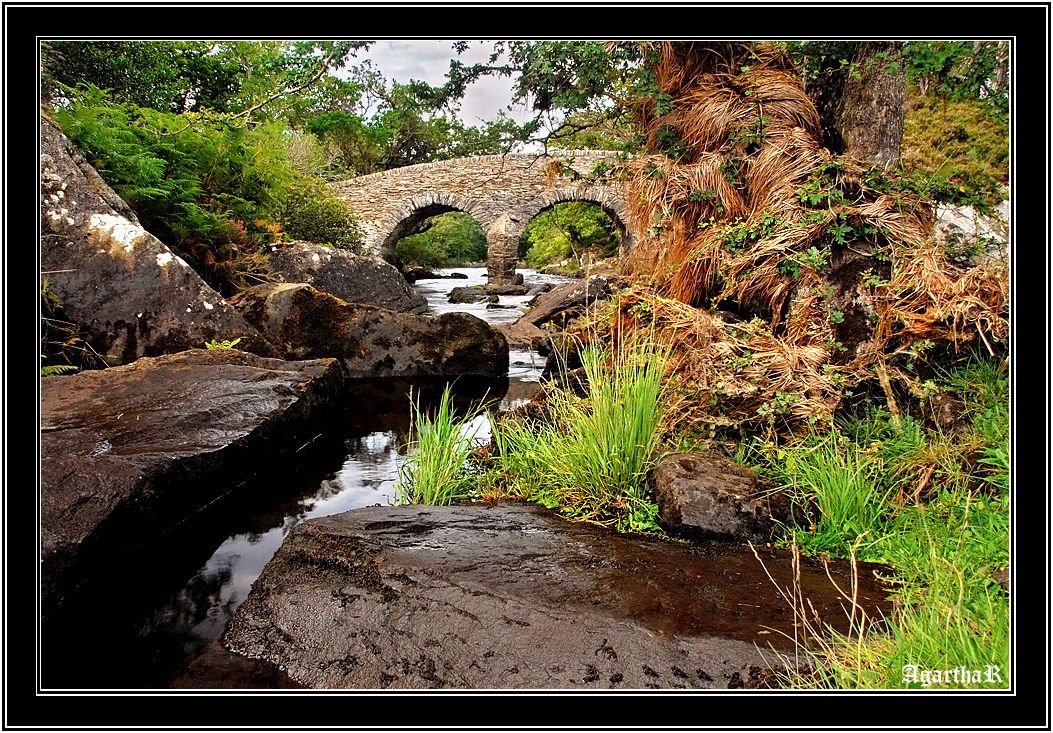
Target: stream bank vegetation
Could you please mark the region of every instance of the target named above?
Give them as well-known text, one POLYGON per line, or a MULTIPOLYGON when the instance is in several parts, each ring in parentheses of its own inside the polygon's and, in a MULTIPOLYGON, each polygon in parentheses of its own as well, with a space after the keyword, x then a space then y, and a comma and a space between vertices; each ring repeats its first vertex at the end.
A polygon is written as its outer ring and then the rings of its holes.
MULTIPOLYGON (((448 85, 387 86, 363 63, 346 82, 324 74, 345 64, 358 42, 129 44, 81 62, 81 52, 111 48, 61 41, 42 47, 43 95, 63 130, 150 229, 222 293, 227 294, 261 279, 269 246, 296 235, 354 247, 354 221, 335 221, 324 181, 395 165, 511 149, 512 137, 550 145, 602 144, 634 154, 596 175, 629 182, 635 213, 625 223, 637 243, 622 265, 633 282, 607 310, 582 325, 584 389, 547 384, 539 413, 496 421, 492 456, 463 439, 471 425, 447 404, 432 415, 414 414, 416 457, 400 477, 400 501, 444 502, 514 496, 544 502, 571 517, 631 531, 656 531, 655 508, 641 479, 654 455, 665 450, 721 450, 760 472, 813 511, 814 523, 789 529, 794 552, 886 562, 898 607, 891 620, 861 619, 850 637, 814 628, 815 674, 785 681, 800 687, 903 687, 902 665, 937 670, 998 664, 1008 686, 1008 598, 992 575, 1010 563, 1009 264, 937 242, 933 234, 937 202, 968 204, 985 213, 1001 199, 1007 164, 1008 67, 1001 43, 918 42, 862 60, 851 43, 816 44, 499 41, 490 64, 452 64, 448 85), (901 164, 875 165, 840 148, 806 88, 836 74, 859 84, 884 69, 908 81, 901 164), (503 120, 480 131, 435 127, 439 110, 477 77, 518 72, 517 101, 531 99, 538 118, 520 127, 503 120), (95 71, 133 52, 157 51, 156 62, 120 66, 132 79, 99 78, 95 71), (953 392, 967 418, 951 426, 931 419, 938 400, 953 392), (556 108, 568 113, 566 125, 545 135, 540 119, 556 108), (181 82, 172 89, 145 74, 155 71, 181 82), (384 113, 369 119, 359 112, 376 101, 384 113), (193 79, 199 64, 221 64, 193 79)), ((75 330, 45 332, 41 354, 54 344, 79 346, 75 330)), ((582 211, 561 229, 588 221, 582 211)), ((812 619, 800 598, 801 624, 812 619)))
MULTIPOLYGON (((641 43, 647 77, 633 114, 644 152, 616 166, 631 183, 637 243, 621 269, 635 284, 620 293, 607 316, 589 324, 586 354, 606 353, 610 372, 588 364, 587 397, 546 386, 547 420, 495 426, 496 453, 482 479, 487 491, 543 501, 572 517, 637 531, 651 529, 639 488, 606 494, 607 510, 595 506, 600 493, 583 490, 571 466, 586 462, 605 418, 602 392, 633 359, 636 333, 666 347, 652 450, 721 450, 758 471, 808 509, 814 521, 790 529, 787 545, 797 554, 885 563, 897 610, 890 619, 866 619, 845 599, 855 630, 845 637, 815 626, 805 598, 794 604, 807 635, 800 640, 817 660, 812 672, 785 679, 789 687, 904 688, 904 664, 930 670, 999 666, 999 678, 962 686, 1008 686, 1009 603, 1006 589, 993 578, 1008 568, 1010 547, 1009 344, 1009 268, 1004 258, 968 258, 936 241, 933 233, 938 200, 984 207, 996 202, 999 153, 981 156, 992 167, 970 171, 949 166, 974 156, 950 145, 978 135, 975 128, 939 136, 943 159, 903 156, 912 168, 872 164, 825 148, 822 122, 784 48, 771 43, 641 43), (961 419, 948 424, 933 417, 945 400, 962 403, 961 419)), ((942 127, 934 108, 920 101, 921 118, 942 127)), ((937 147, 919 124, 909 133, 924 146, 937 147)))

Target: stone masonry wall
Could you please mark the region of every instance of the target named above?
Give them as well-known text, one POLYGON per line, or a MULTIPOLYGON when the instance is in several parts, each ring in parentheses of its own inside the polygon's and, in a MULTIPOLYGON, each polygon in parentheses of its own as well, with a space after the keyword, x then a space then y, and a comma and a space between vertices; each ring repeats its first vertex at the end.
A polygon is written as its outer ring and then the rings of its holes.
POLYGON ((591 186, 564 176, 547 176, 545 167, 554 160, 563 160, 581 174, 588 174, 599 160, 614 162, 618 154, 610 151, 561 151, 555 155, 514 154, 482 156, 415 165, 359 177, 333 184, 334 193, 360 216, 366 248, 387 259, 393 259, 397 242, 425 218, 451 210, 459 210, 470 214, 486 232, 489 246, 488 264, 491 285, 505 284, 513 279, 519 239, 531 219, 546 208, 563 201, 585 201, 599 204, 617 225, 626 252, 632 247, 631 209, 628 202, 627 186, 615 180, 591 186))

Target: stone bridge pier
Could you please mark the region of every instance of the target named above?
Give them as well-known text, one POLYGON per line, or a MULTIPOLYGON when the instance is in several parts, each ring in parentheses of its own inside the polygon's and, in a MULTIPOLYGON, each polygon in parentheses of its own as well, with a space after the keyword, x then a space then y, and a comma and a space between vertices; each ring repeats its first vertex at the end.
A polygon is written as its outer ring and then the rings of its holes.
POLYGON ((592 173, 599 162, 615 165, 618 153, 608 151, 561 151, 551 155, 527 154, 491 155, 414 165, 350 179, 333 184, 334 193, 360 217, 366 249, 394 263, 397 242, 425 219, 449 211, 462 211, 472 216, 485 231, 488 244, 488 284, 497 286, 515 283, 520 240, 528 223, 544 210, 564 201, 583 201, 598 204, 612 219, 621 238, 623 256, 635 244, 626 184, 615 180, 578 178, 592 173))

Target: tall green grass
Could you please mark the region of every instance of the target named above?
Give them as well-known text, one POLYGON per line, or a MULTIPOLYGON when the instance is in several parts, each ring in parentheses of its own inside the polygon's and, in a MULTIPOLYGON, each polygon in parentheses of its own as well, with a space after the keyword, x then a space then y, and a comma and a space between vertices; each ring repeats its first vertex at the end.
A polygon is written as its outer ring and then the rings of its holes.
POLYGON ((421 410, 419 397, 415 401, 411 393, 411 425, 417 434, 408 447, 408 459, 400 467, 396 487, 396 500, 399 505, 411 504, 448 505, 469 499, 474 495, 478 478, 469 466, 468 461, 474 450, 473 443, 477 430, 470 427, 482 410, 482 406, 473 406, 464 416, 458 416, 453 407, 451 389, 448 384, 444 389, 437 408, 428 414, 421 410))
POLYGON ((996 664, 1002 678, 966 684, 941 684, 943 688, 1009 686, 1009 596, 990 576, 1010 562, 1009 382, 1004 363, 976 358, 938 376, 941 386, 954 389, 965 399, 973 427, 965 434, 952 436, 924 430, 917 419, 907 419, 898 431, 887 413, 877 409, 862 417, 840 420, 830 435, 810 435, 778 447, 758 442, 742 450, 744 461, 787 489, 797 500, 817 506, 821 517, 813 525, 793 527, 793 541, 805 555, 831 555, 888 564, 896 611, 881 627, 872 625, 843 637, 825 629, 814 673, 787 681, 789 687, 898 688, 921 686, 904 679, 904 666, 914 665, 921 670, 985 669, 996 664))
POLYGON ((582 398, 565 389, 551 388, 546 403, 552 420, 542 425, 505 419, 493 429, 498 452, 495 476, 507 493, 542 503, 573 519, 617 527, 621 531, 656 531, 657 506, 648 498, 647 475, 660 448, 659 429, 663 416, 665 391, 663 381, 669 351, 644 338, 623 344, 616 354, 593 345, 580 352, 588 383, 588 398, 582 398))

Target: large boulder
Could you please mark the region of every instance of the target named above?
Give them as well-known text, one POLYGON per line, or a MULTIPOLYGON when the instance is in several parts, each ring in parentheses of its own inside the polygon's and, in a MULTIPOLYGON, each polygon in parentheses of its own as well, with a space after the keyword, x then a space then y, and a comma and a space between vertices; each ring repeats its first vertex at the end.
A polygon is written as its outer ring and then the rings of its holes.
POLYGON ((66 316, 78 324, 85 339, 110 365, 130 363, 143 356, 153 356, 204 347, 206 342, 241 339, 239 347, 262 356, 277 356, 272 346, 186 263, 140 225, 133 211, 100 177, 53 122, 42 114, 40 167, 41 223, 41 274, 48 279, 48 290, 59 298, 66 316))
POLYGON ((401 313, 366 305, 348 303, 305 284, 264 283, 237 295, 231 301, 278 349, 286 359, 339 358, 348 377, 475 376, 495 377, 507 374, 509 365, 509 344, 504 336, 479 318, 466 313, 450 313, 434 316, 401 313))
POLYGON ((230 349, 191 351, 136 360, 135 364, 41 379, 40 497, 42 594, 45 610, 57 603, 67 589, 99 567, 99 559, 133 548, 141 537, 166 531, 231 489, 235 480, 242 481, 316 436, 330 403, 342 390, 343 378, 336 359, 293 363, 230 349))
MULTIPOLYGON (((723 688, 765 685, 773 669, 799 662, 793 610, 776 587, 798 589, 822 621, 844 633, 849 625, 843 599, 822 568, 803 563, 795 586, 790 553, 766 549, 757 556, 748 548, 725 545, 703 547, 614 534, 584 523, 572 523, 537 505, 505 501, 496 505, 370 507, 301 523, 291 531, 229 623, 223 642, 232 651, 281 666, 296 682, 315 689, 444 688, 475 689, 582 689, 723 688)), ((861 566, 857 600, 871 617, 892 611, 883 591, 866 566, 861 566)), ((829 572, 843 588, 851 582, 849 564, 833 561, 829 572)))
POLYGON ((394 311, 422 314, 428 311, 426 297, 409 286, 405 277, 392 265, 377 257, 358 256, 344 250, 303 242, 296 242, 275 247, 270 254, 269 269, 278 281, 288 283, 307 283, 346 302, 371 305, 394 311))

